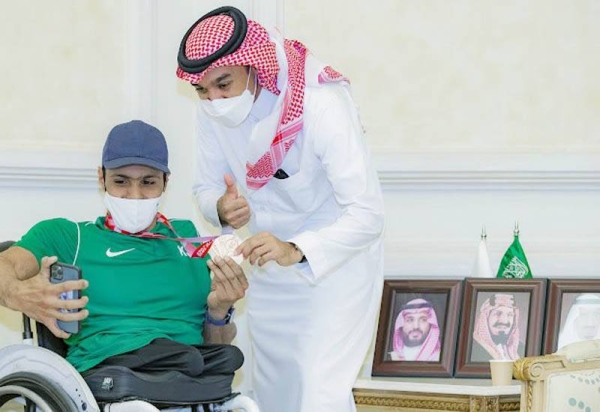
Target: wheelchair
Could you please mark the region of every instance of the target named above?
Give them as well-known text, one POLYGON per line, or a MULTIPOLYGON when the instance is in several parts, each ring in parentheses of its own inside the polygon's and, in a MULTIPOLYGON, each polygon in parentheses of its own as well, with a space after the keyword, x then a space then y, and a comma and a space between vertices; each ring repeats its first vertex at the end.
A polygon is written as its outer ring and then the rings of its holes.
MULTIPOLYGON (((109 366, 94 368, 81 374, 65 359, 66 345, 62 339, 56 337, 42 324, 36 322, 37 346, 34 345, 30 319, 23 313, 23 343, 11 345, 0 349, 0 411, 5 404, 22 405, 24 412, 155 412, 163 410, 175 411, 210 412, 240 411, 249 412, 260 412, 253 399, 231 391, 232 375, 209 375, 192 378, 177 371, 142 373, 119 366, 109 366)), ((0 242, 0 252, 8 248, 14 242, 0 242)))

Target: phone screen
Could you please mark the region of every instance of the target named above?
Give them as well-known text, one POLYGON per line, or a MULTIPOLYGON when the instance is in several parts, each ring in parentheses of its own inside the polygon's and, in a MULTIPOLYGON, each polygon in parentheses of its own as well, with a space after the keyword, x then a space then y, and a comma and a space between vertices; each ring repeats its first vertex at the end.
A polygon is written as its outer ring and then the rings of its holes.
MULTIPOLYGON (((60 299, 63 300, 77 299, 77 297, 75 293, 75 291, 68 291, 66 292, 62 292, 60 295, 60 299)), ((61 311, 66 312, 69 310, 63 309, 61 309, 61 311)))

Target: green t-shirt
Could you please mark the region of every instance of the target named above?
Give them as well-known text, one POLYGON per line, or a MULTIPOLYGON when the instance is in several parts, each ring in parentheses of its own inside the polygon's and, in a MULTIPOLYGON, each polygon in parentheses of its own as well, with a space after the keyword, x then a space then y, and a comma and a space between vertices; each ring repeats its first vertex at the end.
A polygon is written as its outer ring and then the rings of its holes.
MULTIPOLYGON (((138 238, 111 231, 104 226, 105 217, 100 217, 94 222, 83 222, 77 223, 64 219, 55 219, 43 221, 37 224, 15 245, 26 249, 33 253, 40 262, 43 256, 57 256, 59 262, 76 265, 81 268, 83 278, 89 280, 89 286, 82 294, 90 298, 88 304, 89 316, 81 324, 80 332, 66 340, 68 347, 67 360, 80 372, 90 369, 107 358, 143 347, 156 338, 166 338, 189 345, 201 345, 207 296, 210 290, 210 276, 205 259, 189 258, 179 241, 163 239, 138 238)), ((198 235, 192 222, 185 220, 171 220, 172 224, 179 237, 193 237, 198 235)), ((151 232, 175 238, 174 233, 162 223, 158 223, 151 232)))

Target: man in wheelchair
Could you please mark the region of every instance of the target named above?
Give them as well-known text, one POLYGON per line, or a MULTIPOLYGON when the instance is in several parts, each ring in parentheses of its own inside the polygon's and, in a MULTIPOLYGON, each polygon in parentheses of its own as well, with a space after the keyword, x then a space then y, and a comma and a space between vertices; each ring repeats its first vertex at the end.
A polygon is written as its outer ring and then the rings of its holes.
MULTIPOLYGON (((104 203, 108 212, 94 221, 76 223, 63 218, 42 221, 35 225, 14 245, 0 254, 0 304, 25 314, 46 326, 56 337, 63 338, 68 348, 66 358, 87 381, 96 398, 102 393, 103 376, 94 376, 94 372, 109 367, 125 368, 139 375, 175 371, 191 379, 214 376, 223 377, 214 388, 230 387, 234 372, 244 363, 241 351, 230 344, 236 333, 235 324, 230 321, 234 303, 244 297, 248 284, 242 268, 229 257, 209 259, 205 255, 209 239, 199 237, 192 221, 168 219, 157 211, 169 180, 168 151, 164 136, 158 129, 141 121, 135 120, 113 127, 103 148, 102 167, 98 167, 98 181, 104 192, 104 203), (50 267, 56 261, 80 267, 83 279, 54 284, 49 281, 50 267), (80 321, 79 333, 69 334, 59 328, 57 321, 67 322, 80 321), (81 290, 80 299, 62 300, 61 293, 81 290)), ((212 400, 216 393, 196 395, 212 400)))

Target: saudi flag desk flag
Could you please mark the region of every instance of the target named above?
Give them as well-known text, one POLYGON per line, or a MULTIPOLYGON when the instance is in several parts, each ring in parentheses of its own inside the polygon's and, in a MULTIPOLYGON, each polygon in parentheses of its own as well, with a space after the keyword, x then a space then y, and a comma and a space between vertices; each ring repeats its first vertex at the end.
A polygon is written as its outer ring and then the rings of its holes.
POLYGON ((497 278, 517 278, 519 279, 532 278, 531 270, 524 252, 519 240, 519 233, 518 224, 515 224, 514 239, 512 243, 505 253, 500 263, 499 269, 497 274, 497 278))

